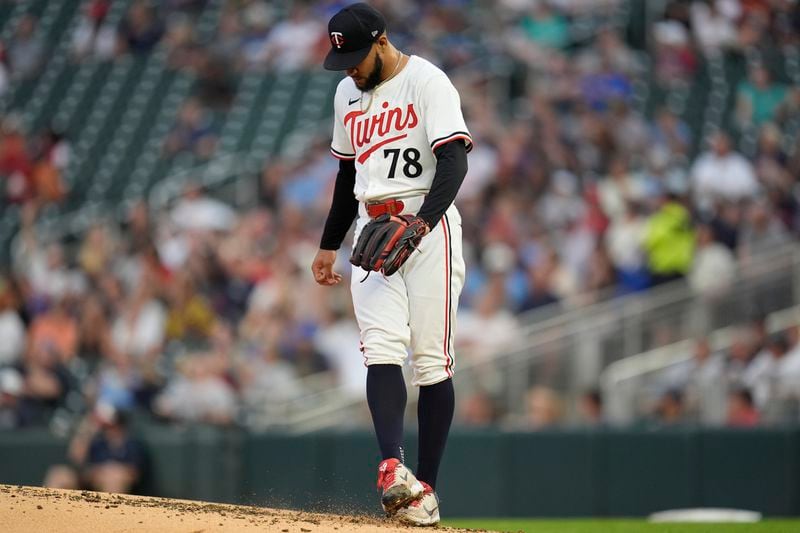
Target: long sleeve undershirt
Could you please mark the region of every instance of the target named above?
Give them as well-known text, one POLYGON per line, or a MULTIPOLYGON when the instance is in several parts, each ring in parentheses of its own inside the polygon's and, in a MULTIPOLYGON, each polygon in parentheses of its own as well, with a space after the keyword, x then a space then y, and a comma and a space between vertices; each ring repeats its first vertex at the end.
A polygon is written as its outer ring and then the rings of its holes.
MULTIPOLYGON (((453 202, 467 172, 467 156, 465 142, 459 139, 438 147, 434 152, 437 160, 435 173, 430 190, 417 215, 425 221, 432 230, 453 202)), ((326 221, 319 248, 326 250, 338 250, 358 212, 358 203, 353 194, 355 182, 355 164, 353 160, 341 160, 336 180, 331 207, 326 221)))

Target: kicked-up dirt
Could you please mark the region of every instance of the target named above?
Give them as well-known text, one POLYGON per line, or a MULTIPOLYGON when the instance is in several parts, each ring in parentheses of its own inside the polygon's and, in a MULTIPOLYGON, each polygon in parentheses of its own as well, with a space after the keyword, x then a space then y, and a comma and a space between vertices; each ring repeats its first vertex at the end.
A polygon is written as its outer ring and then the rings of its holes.
MULTIPOLYGON (((405 526, 393 520, 355 515, 351 516, 313 513, 162 498, 50 489, 0 484, 0 529, 5 533, 73 533, 246 533, 265 532, 288 533, 324 533, 375 532, 382 533, 422 531, 427 529, 405 526)), ((442 527, 436 527, 436 531, 456 533, 477 531, 442 527)))

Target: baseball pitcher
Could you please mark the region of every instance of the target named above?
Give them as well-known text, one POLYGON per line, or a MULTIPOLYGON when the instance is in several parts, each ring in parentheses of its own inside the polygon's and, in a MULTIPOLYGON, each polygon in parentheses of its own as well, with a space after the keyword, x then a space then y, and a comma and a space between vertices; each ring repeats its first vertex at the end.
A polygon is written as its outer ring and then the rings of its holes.
POLYGON ((327 70, 345 71, 347 75, 338 85, 334 103, 335 115, 331 152, 340 162, 332 203, 312 269, 316 282, 333 286, 343 278, 333 270, 337 251, 355 218, 355 244, 349 259, 352 264, 351 291, 367 369, 367 398, 383 460, 378 467, 378 486, 382 493, 382 505, 386 513, 413 525, 432 525, 440 522, 439 501, 435 492, 437 475, 454 411, 453 373, 455 360, 453 344, 457 303, 464 283, 460 215, 453 202, 467 170, 467 155, 473 144, 461 112, 459 95, 444 72, 423 58, 404 54, 388 41, 384 16, 367 4, 357 3, 344 8, 331 18, 328 28, 331 48, 323 64, 327 70), (415 476, 403 462, 403 421, 407 395, 401 367, 410 352, 414 385, 419 387, 418 416, 419 423, 418 462, 415 476))

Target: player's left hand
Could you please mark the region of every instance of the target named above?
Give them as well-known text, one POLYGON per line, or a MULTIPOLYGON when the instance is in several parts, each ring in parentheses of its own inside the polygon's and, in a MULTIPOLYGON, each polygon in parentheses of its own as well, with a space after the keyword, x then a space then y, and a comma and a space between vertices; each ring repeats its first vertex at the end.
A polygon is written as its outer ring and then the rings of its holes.
POLYGON ((336 259, 336 250, 326 250, 320 249, 317 253, 311 267, 314 278, 317 283, 321 285, 331 286, 339 283, 342 279, 341 275, 333 271, 333 267, 336 259))

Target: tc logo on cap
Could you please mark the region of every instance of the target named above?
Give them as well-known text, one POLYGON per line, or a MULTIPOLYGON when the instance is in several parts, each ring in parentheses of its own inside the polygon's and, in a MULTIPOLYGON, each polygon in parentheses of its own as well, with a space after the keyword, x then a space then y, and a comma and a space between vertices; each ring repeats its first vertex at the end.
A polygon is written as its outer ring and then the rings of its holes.
POLYGON ((345 41, 344 42, 343 34, 340 32, 331 32, 330 37, 333 46, 337 47, 337 48, 341 49, 341 48, 345 41))

